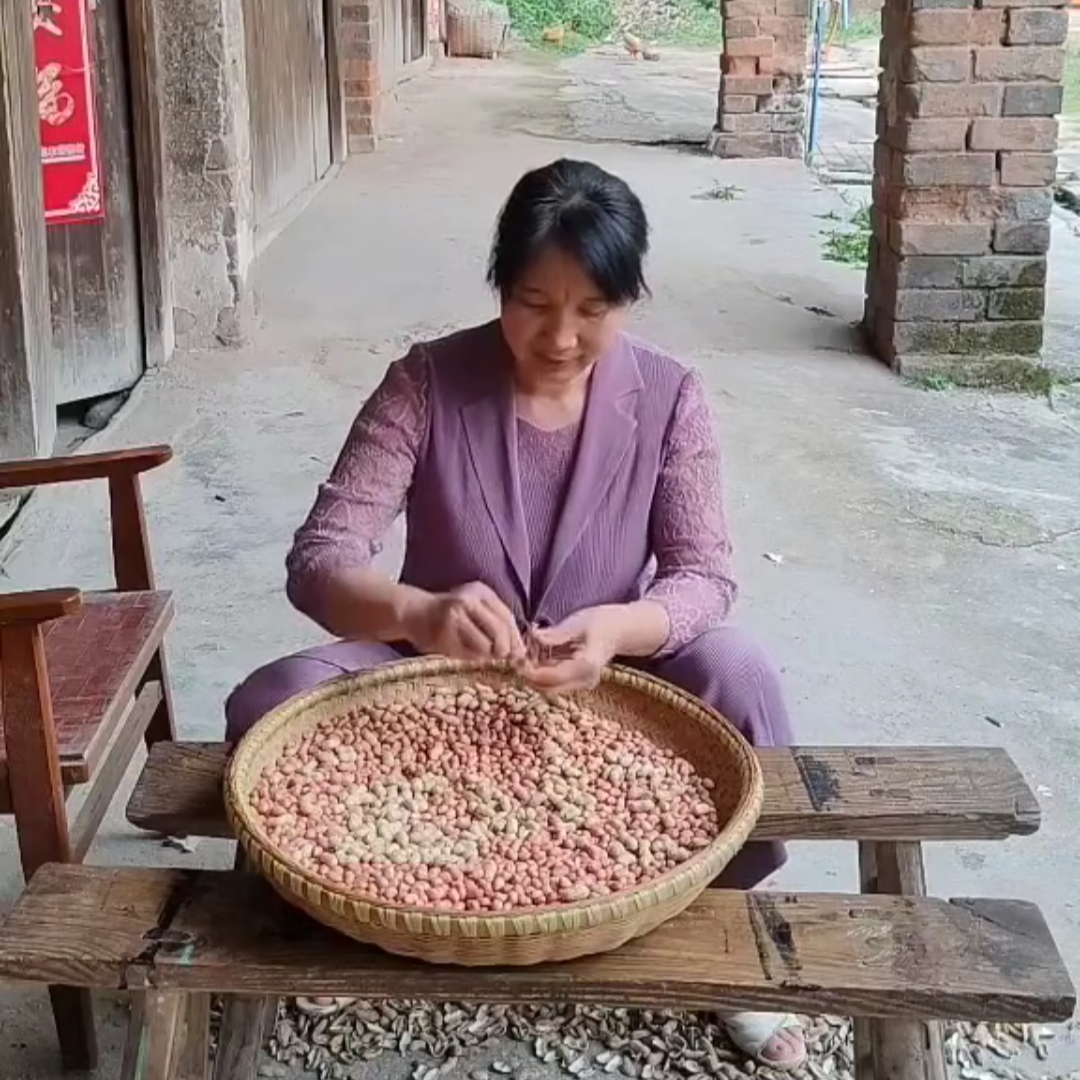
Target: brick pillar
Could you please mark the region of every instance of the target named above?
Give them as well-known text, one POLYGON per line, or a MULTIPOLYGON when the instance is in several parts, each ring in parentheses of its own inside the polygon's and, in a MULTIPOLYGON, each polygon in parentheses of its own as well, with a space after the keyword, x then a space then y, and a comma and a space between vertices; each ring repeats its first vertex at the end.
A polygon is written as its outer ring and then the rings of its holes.
POLYGON ((382 92, 379 67, 380 19, 379 0, 341 0, 341 73, 343 82, 348 148, 350 154, 375 150, 379 131, 379 117, 382 92))
POLYGON ((804 149, 805 109, 805 81, 809 0, 722 0, 723 46, 717 120, 709 141, 709 150, 720 157, 801 157, 804 149))
POLYGON ((1056 114, 1060 111, 1068 19, 1063 0, 978 0, 899 0, 888 0, 883 16, 882 66, 865 324, 879 356, 901 372, 937 371, 964 377, 1006 358, 1037 357, 1041 349, 1057 132, 1056 114))

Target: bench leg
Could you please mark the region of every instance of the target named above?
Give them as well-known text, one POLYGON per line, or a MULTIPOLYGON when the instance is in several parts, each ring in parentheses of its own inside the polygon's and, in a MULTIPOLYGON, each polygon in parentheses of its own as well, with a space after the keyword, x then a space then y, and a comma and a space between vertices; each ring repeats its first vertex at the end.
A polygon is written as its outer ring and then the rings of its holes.
POLYGON ((176 1063, 179 1023, 187 995, 179 991, 148 991, 135 994, 132 1000, 132 1008, 120 1080, 172 1080, 176 1063))
POLYGON ((269 998, 228 995, 224 999, 212 1080, 256 1080, 261 1051, 267 1034, 272 1009, 276 1012, 276 1002, 269 998))
POLYGON ((163 648, 159 648, 147 668, 143 682, 159 682, 161 686, 161 699, 146 729, 145 742, 147 749, 151 748, 155 743, 165 741, 176 742, 176 734, 171 691, 163 648))
POLYGON ((184 1013, 181 1019, 181 1035, 176 1052, 177 1064, 173 1080, 210 1080, 210 1033, 211 995, 207 993, 189 993, 184 1013))
MULTIPOLYGON (((858 1019, 854 1024, 856 1080, 945 1080, 946 1075, 941 1024, 937 1022, 898 1020, 858 1019)), ((862 893, 910 896, 926 896, 926 889, 921 844, 914 842, 866 842, 858 844, 862 893)))

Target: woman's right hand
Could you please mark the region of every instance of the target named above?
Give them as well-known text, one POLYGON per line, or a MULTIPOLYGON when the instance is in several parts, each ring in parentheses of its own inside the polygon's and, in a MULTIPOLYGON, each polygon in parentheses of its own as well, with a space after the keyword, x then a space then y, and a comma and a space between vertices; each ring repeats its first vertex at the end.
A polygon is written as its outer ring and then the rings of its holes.
POLYGON ((441 655, 453 659, 473 661, 523 661, 527 652, 513 613, 491 588, 482 582, 474 582, 444 593, 422 595, 413 602, 403 621, 403 628, 410 643, 421 653, 441 655))

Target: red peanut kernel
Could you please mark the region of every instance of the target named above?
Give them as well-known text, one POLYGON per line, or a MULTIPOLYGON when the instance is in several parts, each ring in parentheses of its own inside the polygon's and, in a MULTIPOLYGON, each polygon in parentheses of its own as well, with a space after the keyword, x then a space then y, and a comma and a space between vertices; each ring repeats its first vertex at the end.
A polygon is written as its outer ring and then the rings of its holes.
POLYGON ((718 815, 708 792, 713 786, 686 761, 638 732, 566 701, 550 702, 529 690, 478 685, 469 690, 434 689, 424 701, 367 705, 328 720, 286 745, 279 759, 263 771, 249 799, 271 843, 304 869, 351 894, 417 907, 472 912, 519 910, 583 901, 629 889, 658 877, 709 844, 719 831, 718 815))

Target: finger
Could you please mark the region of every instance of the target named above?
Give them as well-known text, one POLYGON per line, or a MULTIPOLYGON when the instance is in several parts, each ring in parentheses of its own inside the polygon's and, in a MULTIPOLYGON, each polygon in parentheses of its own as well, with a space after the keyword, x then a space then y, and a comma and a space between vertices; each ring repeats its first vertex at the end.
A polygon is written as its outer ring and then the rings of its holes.
POLYGON ((459 647, 460 659, 487 659, 491 657, 492 643, 490 637, 473 620, 468 610, 459 610, 453 614, 450 629, 450 637, 455 640, 459 647))
POLYGON ((551 664, 529 664, 523 669, 522 677, 537 689, 568 691, 574 689, 587 689, 595 685, 596 677, 594 666, 586 657, 576 656, 567 660, 551 664))
POLYGON ((525 642, 516 620, 510 608, 495 596, 492 600, 485 601, 485 606, 496 616, 506 633, 507 645, 506 658, 515 659, 522 659, 526 654, 526 647, 525 642))
POLYGON ((490 642, 490 652, 495 659, 507 659, 511 653, 511 637, 506 620, 489 604, 481 600, 468 604, 468 614, 473 623, 483 632, 490 642))

